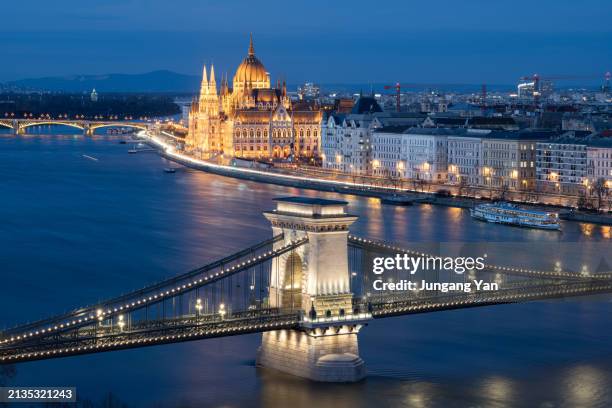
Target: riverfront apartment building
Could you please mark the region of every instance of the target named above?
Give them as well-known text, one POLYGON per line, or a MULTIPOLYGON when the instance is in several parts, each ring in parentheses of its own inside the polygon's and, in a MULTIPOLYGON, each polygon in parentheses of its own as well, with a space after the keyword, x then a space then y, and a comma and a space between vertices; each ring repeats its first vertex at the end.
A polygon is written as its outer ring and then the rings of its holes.
POLYGON ((475 186, 480 185, 480 170, 482 162, 482 137, 483 131, 476 130, 446 129, 448 152, 447 156, 448 164, 448 181, 452 184, 463 184, 475 186))
MULTIPOLYGON (((416 126, 423 122, 425 115, 410 113, 397 113, 383 112, 375 98, 370 96, 362 96, 356 102, 349 114, 330 114, 323 124, 321 132, 322 164, 324 168, 359 175, 365 175, 380 174, 374 154, 373 134, 376 129, 394 126, 416 126)), ((381 143, 378 153, 383 149, 388 149, 386 141, 381 143)), ((395 166, 393 172, 384 174, 393 176, 398 171, 395 166)))
POLYGON ((404 137, 403 132, 409 128, 409 126, 390 126, 381 129, 372 133, 373 157, 373 175, 379 177, 406 178, 406 158, 405 158, 402 144, 404 137))
POLYGON ((439 129, 413 128, 404 132, 404 137, 402 138, 401 145, 402 158, 405 163, 405 177, 410 179, 423 180, 429 182, 436 182, 441 183, 446 181, 447 177, 448 151, 447 136, 443 134, 437 134, 439 129))
POLYGON ((537 144, 537 153, 536 166, 538 189, 547 192, 554 192, 574 195, 586 192, 593 188, 598 179, 603 179, 608 187, 612 187, 612 142, 609 138, 591 137, 576 138, 569 133, 560 137, 537 144))
POLYGON ((548 139, 557 133, 545 131, 541 132, 533 131, 493 131, 481 129, 468 129, 463 132, 456 130, 453 134, 448 136, 448 180, 453 184, 462 183, 473 186, 496 188, 507 188, 513 190, 531 190, 535 188, 536 172, 536 142, 548 139))
POLYGON ((603 139, 591 142, 587 147, 587 154, 589 179, 593 182, 601 178, 605 180, 607 187, 612 188, 612 139, 607 140, 603 139))
POLYGON ((420 180, 437 183, 464 184, 477 187, 506 188, 513 190, 533 190, 536 185, 536 147, 538 142, 547 140, 558 133, 543 131, 495 131, 479 129, 451 128, 419 128, 404 126, 378 128, 372 133, 373 174, 382 177, 395 177, 420 180))
POLYGON ((375 115, 383 113, 374 97, 360 97, 357 101, 348 115, 338 114, 330 115, 322 128, 322 163, 324 168, 341 171, 346 173, 360 175, 371 175, 372 156, 372 148, 370 136, 371 125, 375 115))
POLYGON ((550 141, 542 142, 537 144, 537 181, 539 190, 547 192, 555 192, 569 194, 577 194, 583 189, 579 186, 588 184, 587 149, 586 144, 581 142, 574 138, 568 137, 550 141))
POLYGON ((482 160, 480 185, 499 189, 505 186, 513 190, 533 190, 536 185, 536 164, 537 142, 547 140, 557 133, 546 131, 523 131, 521 132, 492 132, 484 137, 482 141, 482 160))

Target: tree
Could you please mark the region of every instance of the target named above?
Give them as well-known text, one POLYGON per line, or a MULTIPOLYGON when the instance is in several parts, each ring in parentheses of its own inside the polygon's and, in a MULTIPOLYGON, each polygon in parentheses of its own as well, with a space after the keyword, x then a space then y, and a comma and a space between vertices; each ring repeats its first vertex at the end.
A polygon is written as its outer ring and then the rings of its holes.
POLYGON ((588 201, 587 197, 586 192, 581 190, 579 193, 578 197, 577 204, 578 209, 588 209, 588 201))
POLYGON ((500 196, 499 196, 501 201, 505 201, 507 199, 509 190, 509 187, 507 183, 504 183, 501 188, 500 192, 500 196))
POLYGON ((465 190, 467 189, 468 185, 468 181, 466 177, 461 177, 459 181, 458 188, 458 194, 459 196, 463 196, 466 192, 465 190))
POLYGON ((601 177, 596 180, 596 181, 593 187, 593 191, 594 191, 597 197, 597 209, 600 210, 605 197, 608 195, 608 188, 606 180, 602 177, 601 177))

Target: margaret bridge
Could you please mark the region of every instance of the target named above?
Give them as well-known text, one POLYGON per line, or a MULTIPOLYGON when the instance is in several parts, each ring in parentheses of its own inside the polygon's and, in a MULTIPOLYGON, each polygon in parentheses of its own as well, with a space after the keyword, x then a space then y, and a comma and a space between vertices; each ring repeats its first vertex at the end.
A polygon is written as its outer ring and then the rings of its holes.
MULTIPOLYGON (((394 316, 577 296, 612 293, 612 272, 585 274, 556 270, 533 270, 517 267, 486 264, 482 270, 445 275, 444 281, 466 282, 475 279, 499 284, 499 290, 463 292, 419 291, 372 291, 372 261, 374 257, 404 254, 417 257, 430 255, 387 243, 349 235, 349 226, 358 218, 346 212, 346 202, 296 197, 278 198, 276 209, 263 213, 273 226, 271 238, 194 270, 99 303, 79 308, 67 313, 9 329, 0 333, 0 364, 7 364, 251 333, 262 333, 262 343, 257 353, 257 364, 318 381, 357 381, 365 376, 365 364, 359 356, 358 333, 371 320, 394 316)), ((412 278, 406 271, 394 271, 393 281, 412 278)), ((429 276, 441 279, 439 272, 429 276)))
POLYGON ((82 130, 84 135, 93 135, 96 129, 107 128, 131 128, 145 130, 148 128, 147 123, 135 121, 115 121, 86 120, 52 119, 0 119, 0 127, 12 129, 13 133, 18 134, 24 133, 27 128, 38 126, 65 126, 82 130))

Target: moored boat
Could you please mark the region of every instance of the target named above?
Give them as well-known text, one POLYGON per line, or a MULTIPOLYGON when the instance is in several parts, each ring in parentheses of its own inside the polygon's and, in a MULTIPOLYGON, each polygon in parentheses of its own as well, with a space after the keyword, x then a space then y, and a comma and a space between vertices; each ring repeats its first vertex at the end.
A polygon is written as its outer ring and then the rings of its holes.
POLYGON ((478 205, 470 210, 471 216, 476 219, 492 223, 496 223, 523 227, 544 229, 551 230, 560 230, 559 217, 557 213, 546 212, 542 211, 524 209, 509 203, 501 202, 503 203, 489 203, 478 205))
POLYGON ((394 195, 388 195, 386 196, 382 196, 381 199, 381 203, 385 204, 401 206, 409 206, 413 205, 413 201, 411 198, 394 195))

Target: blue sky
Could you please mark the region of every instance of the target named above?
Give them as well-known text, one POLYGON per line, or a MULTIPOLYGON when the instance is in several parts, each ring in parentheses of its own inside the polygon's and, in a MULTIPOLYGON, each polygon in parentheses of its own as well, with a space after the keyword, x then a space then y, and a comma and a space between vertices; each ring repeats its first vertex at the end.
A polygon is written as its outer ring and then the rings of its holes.
POLYGON ((519 76, 537 72, 543 75, 574 75, 587 78, 612 70, 612 0, 555 1, 547 0, 484 1, 480 0, 396 1, 312 1, 150 0, 59 0, 55 1, 5 2, 2 6, 4 18, 0 27, 0 46, 4 63, 0 65, 0 81, 31 77, 74 74, 135 73, 164 69, 191 74, 199 73, 203 62, 214 62, 218 73, 228 71, 231 75, 246 52, 249 31, 254 33, 257 54, 275 79, 281 76, 293 83, 308 80, 326 83, 360 83, 398 81, 420 83, 514 83, 519 76))

